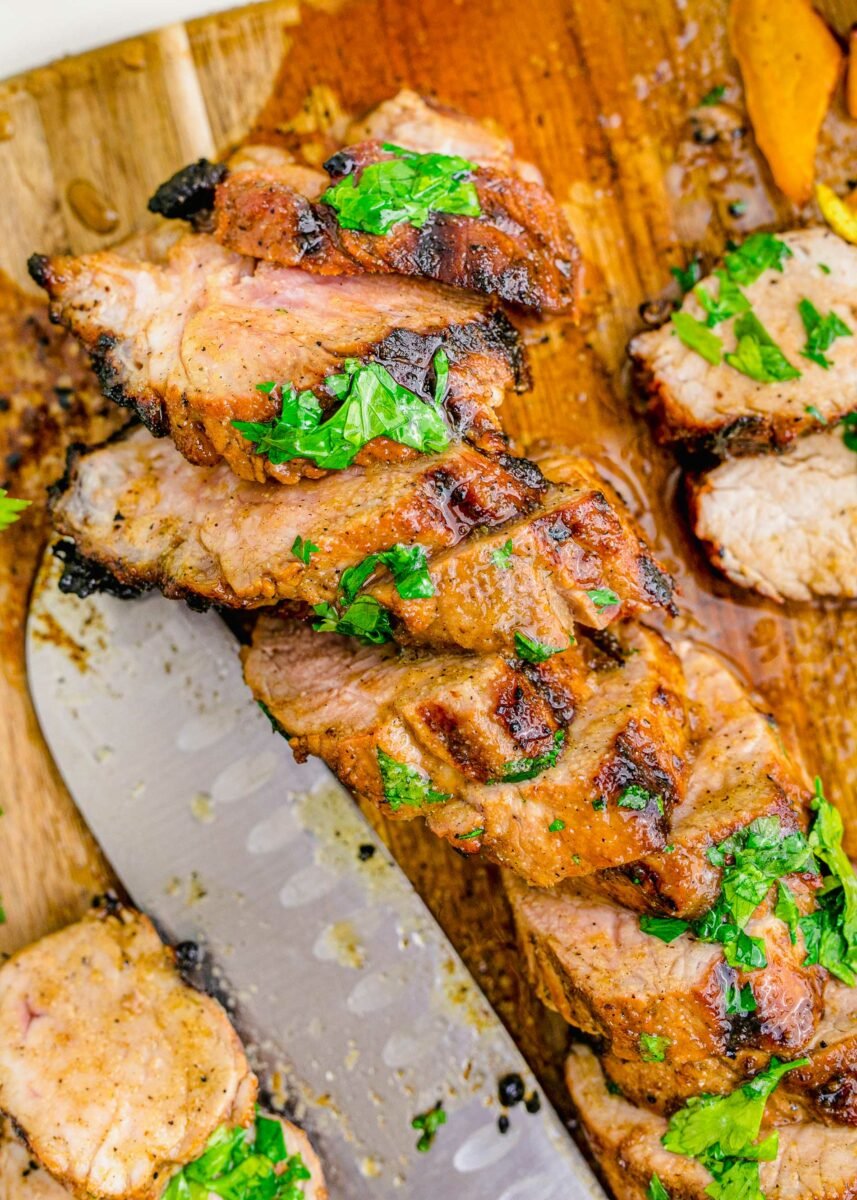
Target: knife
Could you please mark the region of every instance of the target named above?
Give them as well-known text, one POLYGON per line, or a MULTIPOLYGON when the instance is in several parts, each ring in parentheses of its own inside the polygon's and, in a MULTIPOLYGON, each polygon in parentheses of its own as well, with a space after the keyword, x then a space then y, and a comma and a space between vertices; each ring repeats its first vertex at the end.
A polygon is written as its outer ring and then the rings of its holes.
POLYGON ((506 1200, 594 1200, 605 1195, 555 1112, 544 1101, 535 1115, 516 1105, 506 1134, 498 1132, 497 1078, 517 1071, 529 1092, 536 1086, 524 1060, 433 917, 352 800, 320 761, 298 764, 243 685, 237 641, 216 613, 197 614, 156 594, 131 602, 101 595, 82 600, 58 592, 56 562, 48 555, 30 608, 26 661, 33 700, 45 739, 78 807, 135 904, 152 916, 170 942, 197 941, 203 950, 207 986, 226 1003, 267 1095, 307 1127, 323 1159, 333 1200, 437 1200, 438 1196, 506 1200), (448 1116, 429 1153, 420 1153, 411 1120, 442 1100, 448 1116))

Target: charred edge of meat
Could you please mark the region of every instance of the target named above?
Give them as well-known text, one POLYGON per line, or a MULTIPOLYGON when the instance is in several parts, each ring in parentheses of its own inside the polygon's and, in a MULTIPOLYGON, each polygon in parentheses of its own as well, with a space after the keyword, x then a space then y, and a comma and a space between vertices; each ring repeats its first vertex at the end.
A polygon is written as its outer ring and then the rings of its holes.
POLYGON ((333 180, 337 180, 353 173, 357 165, 357 160, 348 149, 338 151, 326 160, 323 165, 324 170, 330 175, 333 180))
POLYGON ((521 484, 535 491, 540 492, 546 491, 549 485, 547 480, 537 465, 530 460, 503 453, 498 456, 498 463, 521 484))
POLYGON ((96 593, 105 593, 121 599, 131 599, 137 597, 147 590, 147 585, 131 585, 123 583, 112 574, 106 567, 83 555, 79 552, 74 542, 64 539, 52 546, 52 554, 65 565, 58 586, 63 593, 77 595, 82 600, 96 593))
POLYGON ((91 902, 91 907, 95 910, 107 917, 111 917, 122 920, 127 911, 127 906, 114 890, 109 890, 104 893, 94 896, 91 902))
POLYGON ((160 402, 153 406, 127 390, 124 383, 125 369, 114 364, 113 354, 120 341, 112 334, 101 334, 90 352, 91 365, 104 395, 117 406, 132 410, 153 436, 158 437, 166 436, 169 431, 169 425, 160 402))
POLYGON ((744 415, 719 428, 708 432, 700 438, 698 447, 701 452, 712 456, 718 460, 737 454, 758 451, 760 439, 767 440, 764 436, 769 424, 764 418, 751 415, 744 415))
POLYGON ((30 276, 37 285, 47 291, 51 277, 49 256, 37 253, 33 253, 27 260, 27 268, 30 276))
POLYGON ((619 638, 608 628, 601 630, 587 628, 586 639, 593 644, 608 661, 602 664, 594 663, 596 669, 611 669, 615 666, 620 666, 624 664, 628 656, 619 638))
POLYGON ((664 608, 673 616, 677 616, 679 611, 673 597, 676 586, 675 581, 669 574, 662 570, 656 561, 644 550, 639 559, 639 566, 644 588, 646 594, 655 604, 664 608))
POLYGON ((216 186, 227 176, 228 169, 224 163, 213 163, 204 157, 196 162, 185 166, 160 185, 148 202, 148 210, 170 219, 189 219, 204 211, 214 208, 216 186))

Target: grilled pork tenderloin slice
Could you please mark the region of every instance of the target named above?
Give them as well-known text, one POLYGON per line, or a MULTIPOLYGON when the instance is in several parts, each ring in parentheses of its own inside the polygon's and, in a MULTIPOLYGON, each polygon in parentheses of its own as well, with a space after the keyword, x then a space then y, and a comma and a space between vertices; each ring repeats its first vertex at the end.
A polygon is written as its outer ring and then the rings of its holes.
POLYGON ((653 631, 632 627, 621 633, 627 659, 591 674, 582 647, 572 647, 538 666, 510 663, 498 656, 403 654, 389 646, 357 648, 352 641, 311 631, 306 625, 262 616, 245 659, 245 677, 257 700, 262 701, 288 736, 297 755, 319 754, 352 790, 398 820, 423 816, 431 830, 460 850, 506 864, 532 882, 546 885, 639 855, 638 848, 664 845, 670 810, 682 791, 685 738, 683 687, 676 659, 664 641, 653 631))
MULTIPOLYGON (((672 1200, 708 1200, 712 1176, 696 1160, 667 1151, 660 1142, 668 1126, 665 1118, 635 1106, 620 1096, 611 1093, 593 1051, 576 1045, 568 1059, 565 1077, 588 1143, 610 1187, 621 1200, 649 1200, 651 1177, 656 1174, 672 1200)), ((760 1163, 761 1191, 767 1200, 852 1200, 857 1193, 857 1141, 852 1130, 805 1122, 780 1126, 778 1155, 774 1161, 760 1163)))
POLYGON ((66 480, 55 489, 51 512, 56 530, 74 539, 79 554, 110 572, 121 584, 134 588, 160 587, 163 593, 245 609, 286 600, 312 603, 334 599, 342 570, 398 543, 419 542, 430 553, 457 542, 474 528, 503 524, 536 503, 543 486, 538 473, 510 459, 507 466, 460 445, 439 456, 421 456, 411 461, 351 468, 294 488, 238 480, 223 462, 213 468, 193 467, 167 441, 154 441, 139 429, 122 440, 71 454, 66 480), (318 547, 305 564, 293 551, 296 536, 318 547))
MULTIPOLYGON (((828 1124, 857 1125, 857 990, 830 977, 824 988, 824 1012, 811 1039, 799 1054, 811 1062, 786 1074, 767 1107, 773 1124, 783 1124, 796 1121, 816 1121, 828 1124)), ((683 1063, 636 1063, 608 1052, 601 1059, 606 1075, 630 1102, 668 1116, 684 1105, 690 1097, 704 1093, 723 1094, 731 1091, 769 1065, 770 1054, 761 1050, 739 1049, 731 1053, 683 1063)))
MULTIPOLYGON (((671 321, 656 331, 639 334, 628 349, 652 408, 661 440, 689 443, 719 452, 746 453, 784 446, 797 436, 834 422, 857 407, 857 281, 857 247, 847 243, 826 228, 810 228, 777 235, 792 254, 782 259, 782 271, 770 268, 741 288, 754 314, 791 365, 801 372, 800 377, 779 382, 758 382, 723 361, 715 366, 681 341, 671 321), (804 299, 810 301, 822 318, 833 312, 854 333, 837 337, 823 353, 830 364, 828 370, 801 355, 808 338, 798 306, 804 299)), ((725 353, 735 350, 734 318, 717 324, 712 332, 721 339, 725 353)), ((681 311, 703 321, 706 314, 692 291, 685 298, 681 311)), ((712 275, 700 284, 713 296, 718 296, 719 281, 712 275)))
POLYGON ((336 152, 324 165, 333 186, 348 178, 359 182, 367 166, 400 159, 400 151, 456 155, 473 164, 466 177, 473 182, 479 215, 432 210, 420 228, 403 219, 381 234, 343 227, 333 206, 318 194, 317 179, 310 177, 304 189, 289 159, 277 167, 271 157, 254 171, 243 165, 217 185, 215 196, 215 233, 225 246, 241 253, 321 275, 390 274, 420 277, 489 294, 511 304, 546 311, 566 311, 574 307, 579 271, 579 252, 563 212, 529 168, 522 168, 492 135, 482 136, 473 121, 407 93, 352 130, 357 141, 336 152), (420 150, 420 146, 441 146, 446 149, 420 150))
POLYGON ((722 869, 709 861, 708 851, 757 819, 776 818, 783 832, 806 831, 811 792, 804 769, 794 754, 788 755, 774 722, 756 707, 745 685, 717 656, 689 641, 677 645, 690 697, 692 756, 685 797, 672 814, 669 853, 657 852, 623 868, 603 873, 598 879, 601 889, 629 908, 693 919, 711 908, 721 889, 722 869))
MULTIPOLYGON (((436 352, 442 348, 450 364, 443 404, 451 439, 467 438, 490 453, 503 453, 506 443, 496 411, 509 387, 524 385, 523 353, 512 325, 484 299, 422 281, 381 277, 325 279, 255 261, 230 252, 206 235, 187 235, 169 249, 165 263, 138 262, 107 251, 79 257, 32 257, 30 271, 51 298, 51 318, 69 329, 88 351, 108 397, 135 410, 155 435, 170 435, 183 455, 196 464, 211 466, 223 457, 242 478, 290 483, 304 476, 319 477, 326 471, 306 458, 275 464, 232 424, 234 420, 267 423, 281 414, 281 393, 258 390, 268 382, 314 390, 325 414, 337 403, 323 381, 340 372, 346 359, 380 363, 396 380, 428 403, 434 402, 436 352)), ((375 437, 360 450, 359 460, 407 458, 419 453, 385 437, 375 437)))
MULTIPOLYGON (((392 611, 399 640, 513 653, 516 632, 555 648, 568 644, 576 620, 597 628, 660 603, 671 607, 671 581, 651 557, 631 520, 587 464, 580 461, 567 484, 542 491, 540 474, 525 463, 489 459, 460 446, 442 456, 348 470, 290 488, 239 481, 223 464, 213 468, 192 468, 168 442, 154 442, 140 430, 120 442, 71 456, 66 486, 53 497, 54 526, 76 542, 80 555, 109 570, 125 587, 160 586, 167 594, 247 608, 287 601, 314 603, 334 600, 342 571, 370 554, 403 543, 419 543, 427 550, 434 596, 404 601, 381 566, 366 591, 392 611), (316 547, 306 563, 293 550, 297 536, 316 547)), ((74 572, 67 571, 62 587, 77 591, 74 572)), ((84 590, 92 588, 92 572, 83 571, 84 590)))
POLYGON ((109 906, 15 954, 0 969, 0 1110, 11 1118, 36 1160, 79 1198, 145 1200, 159 1196, 171 1171, 199 1157, 214 1130, 222 1124, 247 1125, 252 1121, 257 1084, 239 1040, 219 1004, 182 981, 171 950, 163 945, 148 918, 130 910, 109 906))
POLYGON ((747 973, 727 966, 721 945, 701 942, 687 933, 668 943, 641 930, 638 915, 600 896, 588 880, 569 881, 551 890, 537 890, 508 874, 503 878, 530 977, 542 1001, 583 1032, 602 1039, 615 1056, 642 1064, 646 1037, 664 1038, 666 1063, 692 1062, 726 1052, 743 1042, 772 1052, 799 1051, 810 1041, 822 1010, 822 986, 826 973, 817 967, 805 967, 803 942, 792 947, 785 924, 772 916, 770 901, 764 902, 746 927, 747 933, 765 942, 767 966, 747 973), (752 1025, 727 1011, 729 995, 750 982, 757 1006, 752 1025))
POLYGON ((857 457, 844 443, 840 429, 823 432, 801 439, 784 455, 726 461, 691 483, 691 511, 694 530, 714 566, 740 587, 751 588, 775 600, 809 601, 819 596, 846 599, 857 597, 857 457))

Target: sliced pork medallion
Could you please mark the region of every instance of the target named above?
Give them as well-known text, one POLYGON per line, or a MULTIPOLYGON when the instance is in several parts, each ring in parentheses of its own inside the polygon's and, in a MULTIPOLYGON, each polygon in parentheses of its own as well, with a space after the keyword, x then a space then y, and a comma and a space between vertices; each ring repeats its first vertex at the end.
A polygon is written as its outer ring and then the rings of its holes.
POLYGON ((197 1158, 218 1126, 250 1124, 257 1087, 240 1042, 217 1002, 187 986, 176 969, 172 952, 164 947, 148 919, 127 909, 102 910, 14 955, 0 969, 0 1109, 10 1117, 36 1160, 79 1197, 159 1197, 171 1171, 197 1158))
POLYGON ((246 682, 286 733, 297 755, 319 754, 350 788, 399 820, 423 816, 431 830, 466 853, 482 852, 542 886, 638 856, 636 848, 663 846, 671 808, 682 791, 686 729, 682 683, 677 661, 661 637, 640 627, 623 630, 625 662, 591 666, 581 645, 556 654, 541 663, 509 662, 498 656, 403 654, 388 646, 358 649, 353 642, 275 618, 261 618, 245 660, 246 682))
MULTIPOLYGON (((774 1124, 813 1120, 829 1124, 857 1125, 857 990, 830 978, 824 988, 824 1011, 812 1038, 800 1052, 810 1063, 788 1072, 768 1106, 770 1119, 774 1124)), ((610 1080, 629 1101, 669 1116, 696 1094, 726 1094, 770 1065, 770 1053, 749 1049, 739 1049, 731 1054, 682 1063, 637 1063, 608 1052, 601 1061, 610 1080)), ((748 1029, 752 1028, 753 1014, 747 1016, 748 1029)), ((796 1057, 794 1051, 784 1057, 796 1057)))
POLYGON ((686 795, 672 815, 669 853, 658 852, 619 870, 607 872, 600 877, 599 886, 626 906, 642 911, 661 912, 684 918, 698 917, 715 903, 721 886, 722 866, 711 862, 708 852, 757 821, 776 823, 776 833, 783 836, 798 830, 805 832, 811 791, 804 771, 794 755, 788 755, 774 721, 756 707, 744 684, 713 654, 687 641, 678 646, 690 698, 693 750, 686 795))
POLYGON ((368 590, 404 623, 405 636, 437 645, 454 645, 478 651, 513 649, 516 632, 554 649, 566 645, 577 621, 587 628, 602 629, 618 618, 632 616, 659 606, 673 610, 671 577, 657 563, 623 504, 586 459, 563 458, 561 481, 546 492, 538 509, 512 524, 478 534, 433 558, 429 568, 435 595, 421 598, 402 598, 392 580, 382 580, 368 590))
POLYGON ((344 461, 401 458, 465 437, 494 453, 506 448, 496 412, 507 388, 524 383, 523 360, 516 333, 504 316, 478 297, 414 280, 371 277, 323 279, 257 262, 229 252, 205 235, 188 235, 172 246, 164 263, 138 262, 107 251, 76 258, 33 256, 30 272, 50 295, 52 318, 71 330, 90 353, 105 390, 112 399, 134 409, 155 434, 169 434, 189 461, 210 466, 223 457, 243 478, 289 483, 303 476, 318 477, 344 461), (379 415, 388 408, 397 417, 384 422, 379 415))
POLYGON ((714 565, 739 587, 751 588, 775 600, 809 601, 816 597, 857 598, 857 454, 845 444, 840 428, 803 438, 784 455, 727 461, 698 478, 691 486, 691 509, 694 529, 714 565))
MULTIPOLYGON (((712 1175, 698 1160, 666 1149, 661 1142, 668 1129, 665 1118, 635 1106, 610 1090, 594 1053, 586 1047, 576 1046, 567 1063, 566 1080, 586 1138, 610 1186, 622 1200, 648 1200, 663 1193, 650 1189, 655 1175, 668 1196, 676 1200, 709 1200, 712 1175)), ((851 1129, 835 1129, 808 1121, 779 1127, 776 1158, 760 1163, 761 1194, 768 1200, 852 1200, 857 1193, 857 1142, 851 1129)), ((734 1195, 759 1195, 742 1189, 734 1195)), ((784 1087, 787 1073, 778 1087, 784 1087)))
POLYGON ((377 273, 416 276, 486 293, 513 304, 545 311, 564 311, 574 307, 580 256, 563 212, 530 168, 515 162, 507 145, 466 117, 438 108, 410 93, 391 102, 352 130, 357 141, 334 154, 325 165, 331 186, 320 195, 314 174, 302 180, 289 160, 276 165, 271 154, 253 170, 244 162, 217 185, 215 202, 216 236, 228 247, 246 255, 324 275, 377 273))
MULTIPOLYGON (((466 446, 453 447, 444 454, 396 463, 351 468, 293 488, 239 481, 224 463, 212 468, 191 467, 167 441, 156 442, 139 429, 123 440, 72 455, 65 484, 55 489, 52 521, 59 532, 73 538, 79 554, 132 588, 160 587, 166 595, 249 608, 285 600, 315 603, 334 599, 342 570, 398 543, 418 543, 430 552, 456 543, 473 528, 502 524, 535 503, 542 490, 538 472, 521 470, 514 459, 506 467, 466 446)), ((86 572, 68 576, 69 591, 87 587, 86 572)))
POLYGON ((824 971, 803 965, 804 945, 791 946, 786 928, 764 904, 746 929, 749 935, 763 940, 768 964, 751 972, 728 966, 722 945, 702 942, 685 933, 667 942, 642 930, 638 915, 600 896, 588 881, 570 881, 552 890, 536 890, 508 874, 505 882, 528 972, 542 1000, 583 1032, 601 1038, 617 1057, 640 1063, 652 1058, 671 1063, 691 1062, 727 1052, 742 1040, 769 1051, 800 1049, 810 1041, 822 1009, 821 996, 824 971), (748 981, 756 1000, 752 1030, 735 1010, 734 997, 748 981))
POLYGON ((780 235, 754 235, 725 258, 724 269, 704 280, 685 299, 680 314, 660 329, 636 336, 629 347, 664 440, 688 442, 725 452, 741 453, 784 446, 796 436, 834 422, 857 406, 857 249, 825 228, 811 228, 780 235))

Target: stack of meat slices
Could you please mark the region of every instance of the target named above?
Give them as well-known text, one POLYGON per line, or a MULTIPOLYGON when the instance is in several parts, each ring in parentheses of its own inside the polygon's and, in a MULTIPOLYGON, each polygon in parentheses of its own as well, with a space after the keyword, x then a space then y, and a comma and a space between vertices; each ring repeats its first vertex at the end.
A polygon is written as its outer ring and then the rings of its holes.
MULTIPOLYGON (((506 389, 526 384, 523 352, 498 300, 548 311, 572 308, 577 254, 559 208, 509 146, 475 123, 404 93, 366 117, 327 166, 334 181, 353 179, 401 154, 465 157, 480 212, 430 212, 422 226, 400 221, 388 232, 346 228, 323 198, 325 179, 275 146, 246 148, 225 167, 198 162, 160 188, 153 207, 195 223, 156 264, 103 253, 78 259, 34 259, 33 272, 49 291, 53 314, 89 347, 108 394, 137 410, 147 428, 102 446, 74 451, 52 501, 66 590, 105 588, 130 596, 152 586, 196 604, 259 611, 244 663, 248 685, 298 755, 319 754, 352 790, 395 820, 419 818, 461 852, 501 863, 527 966, 541 996, 597 1044, 611 1086, 626 1088, 625 1119, 653 1128, 699 1089, 727 1091, 779 1056, 819 1049, 770 1106, 771 1120, 799 1122, 823 1139, 821 1120, 849 1120, 850 1102, 828 1102, 831 1076, 848 1067, 848 992, 812 963, 777 911, 776 891, 755 898, 740 935, 764 960, 737 966, 723 940, 703 940, 684 924, 670 940, 653 935, 646 920, 698 921, 720 900, 727 857, 754 821, 775 840, 807 833, 811 795, 802 772, 742 686, 716 658, 689 645, 676 650, 639 618, 658 609, 673 611, 672 586, 617 495, 582 458, 556 453, 538 463, 511 456, 496 413, 506 389), (431 419, 433 439, 404 441, 343 414, 361 386, 379 382, 417 422, 431 419), (321 424, 365 432, 348 450, 300 455, 294 431, 321 424), (655 1066, 643 1052, 649 1038, 669 1046, 655 1066)), ((581 1051, 570 1077, 594 1145, 621 1154, 608 1101, 589 1105, 583 1092, 602 1069, 581 1051)), ((791 874, 788 893, 798 916, 816 911, 816 875, 791 874)), ((708 1178, 694 1162, 669 1154, 690 1180, 677 1195, 701 1198, 708 1178)))
MULTIPOLYGON (((692 523, 712 562, 735 583, 777 600, 809 601, 816 597, 857 598, 857 468, 850 416, 857 410, 857 249, 826 228, 810 228, 781 235, 756 235, 744 244, 757 250, 732 269, 733 280, 750 279, 718 312, 711 303, 724 301, 723 281, 736 254, 727 255, 726 266, 696 285, 684 299, 679 320, 708 323, 707 333, 719 341, 724 330, 722 358, 715 343, 690 345, 679 337, 675 322, 634 338, 629 349, 650 403, 660 437, 694 454, 724 459, 711 469, 690 471, 689 484, 692 523), (759 361, 748 376, 729 362, 748 312, 759 323, 780 357, 772 370, 759 361)), ((750 341, 759 343, 758 325, 750 341)))

